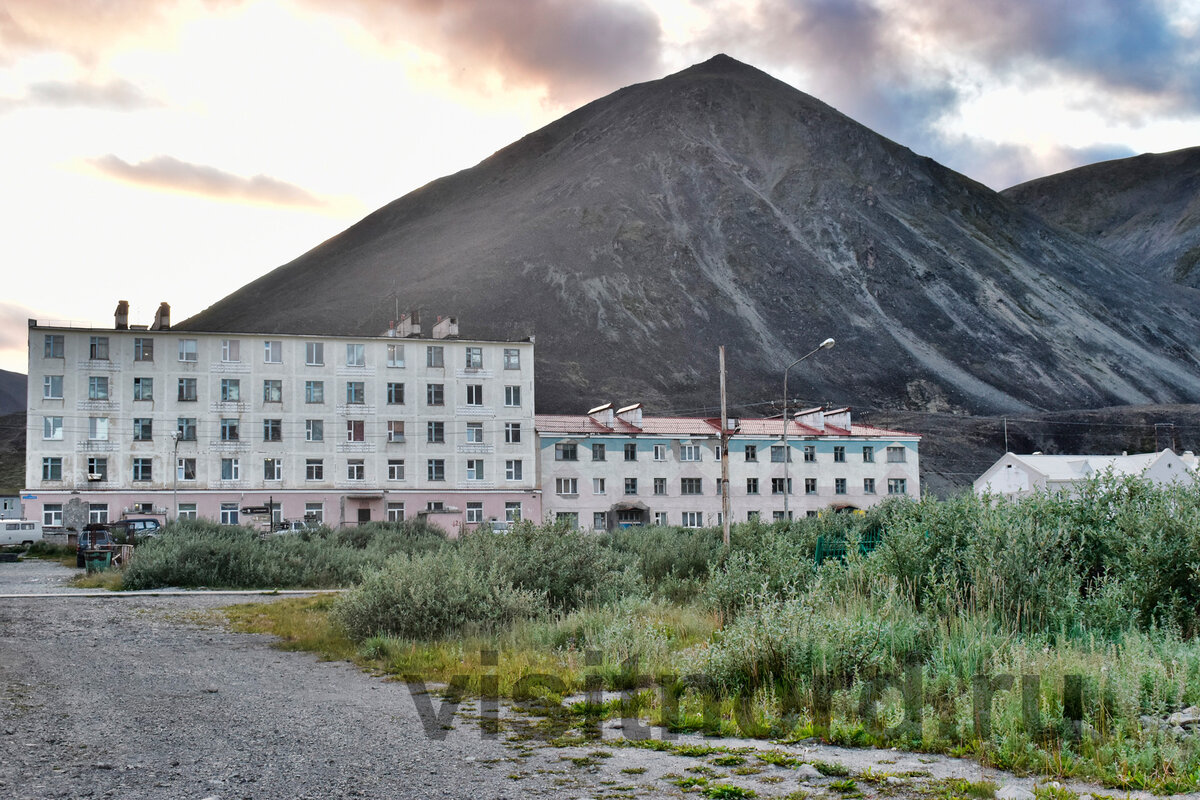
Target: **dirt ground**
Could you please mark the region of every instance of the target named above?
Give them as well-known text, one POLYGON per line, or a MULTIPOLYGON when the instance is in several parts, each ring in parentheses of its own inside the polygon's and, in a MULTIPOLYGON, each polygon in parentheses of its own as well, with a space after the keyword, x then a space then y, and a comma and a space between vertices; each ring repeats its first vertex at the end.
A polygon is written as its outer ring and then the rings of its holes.
MULTIPOLYGON (((413 692, 408 685, 369 675, 346 663, 320 662, 313 655, 275 650, 269 637, 231 632, 219 608, 264 598, 187 593, 102 597, 59 594, 74 571, 48 562, 26 561, 18 564, 0 563, 0 797, 11 798, 451 798, 660 798, 685 796, 679 779, 697 778, 754 791, 758 797, 780 797, 801 790, 812 796, 842 796, 811 769, 771 766, 749 756, 741 767, 713 765, 710 757, 688 757, 620 746, 621 730, 608 722, 606 741, 584 748, 563 748, 511 735, 520 717, 501 708, 502 731, 498 736, 481 731, 478 703, 465 703, 455 717, 421 719, 417 708, 440 711, 442 699, 413 692)), ((969 761, 888 751, 800 745, 783 748, 799 758, 844 764, 865 796, 918 797, 930 779, 948 777, 992 780, 1002 787, 1032 788, 1034 780, 1012 778, 969 761), (872 780, 869 770, 896 776, 918 771, 930 776, 872 780)), ((777 748, 771 743, 684 737, 711 746, 777 748)))

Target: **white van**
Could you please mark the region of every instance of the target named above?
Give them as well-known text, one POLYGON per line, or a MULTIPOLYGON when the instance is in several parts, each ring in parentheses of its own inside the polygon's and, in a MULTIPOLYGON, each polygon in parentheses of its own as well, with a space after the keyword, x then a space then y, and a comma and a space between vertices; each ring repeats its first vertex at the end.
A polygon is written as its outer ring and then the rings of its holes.
POLYGON ((17 519, 5 519, 0 521, 0 546, 11 545, 30 545, 43 539, 43 522, 17 519))

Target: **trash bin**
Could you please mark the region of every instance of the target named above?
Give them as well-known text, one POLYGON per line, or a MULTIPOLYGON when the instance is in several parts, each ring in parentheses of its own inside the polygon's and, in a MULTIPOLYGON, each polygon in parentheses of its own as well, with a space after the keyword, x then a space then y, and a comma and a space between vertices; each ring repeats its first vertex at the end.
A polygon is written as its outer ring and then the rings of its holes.
POLYGON ((107 570, 111 567, 112 552, 107 550, 97 550, 85 552, 85 566, 88 573, 107 570))

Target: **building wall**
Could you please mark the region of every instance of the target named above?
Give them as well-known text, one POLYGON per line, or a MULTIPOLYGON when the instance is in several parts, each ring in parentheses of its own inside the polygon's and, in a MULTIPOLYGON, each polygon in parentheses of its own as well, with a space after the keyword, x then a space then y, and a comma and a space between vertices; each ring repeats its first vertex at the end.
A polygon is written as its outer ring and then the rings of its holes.
POLYGON ((460 509, 465 518, 468 503, 483 503, 475 517, 504 519, 509 504, 520 502, 524 516, 540 516, 535 460, 533 343, 420 338, 271 336, 193 332, 54 328, 30 325, 26 495, 26 512, 36 518, 73 495, 107 507, 110 520, 142 508, 166 517, 194 505, 198 516, 220 519, 222 504, 240 507, 280 503, 284 519, 301 519, 309 503, 321 503, 326 523, 355 522, 364 508, 372 520, 387 519, 388 505, 402 503, 409 519, 432 502, 460 509), (195 435, 176 440, 172 434, 189 428, 179 420, 195 420, 195 435), (521 479, 506 479, 506 464, 522 463, 521 479), (506 442, 506 425, 515 426, 519 433, 519 441, 506 442), (403 436, 389 435, 389 422, 403 424, 403 436), (323 436, 315 442, 310 421, 319 421, 323 436), (431 462, 440 462, 445 470, 434 475, 431 462), (431 386, 441 386, 441 397, 431 397, 431 386), (107 344, 107 358, 92 348, 107 344), (468 363, 468 348, 482 363, 468 363), (441 366, 430 354, 441 347, 441 366))
MULTIPOLYGON (((576 514, 581 528, 609 527, 618 521, 607 515, 622 503, 641 503, 647 507, 647 522, 661 521, 671 525, 717 525, 721 509, 719 436, 579 435, 539 432, 544 516, 552 518, 562 514, 576 514), (563 461, 556 445, 576 445, 576 461, 563 461), (575 480, 576 494, 562 494, 563 481, 575 480), (604 445, 604 460, 593 459, 593 445, 604 445), (626 444, 635 447, 636 459, 627 461, 624 454, 626 444), (636 480, 636 494, 626 494, 626 479, 636 480), (684 447, 700 460, 683 460, 684 447), (597 493, 596 479, 602 479, 604 494, 597 493), (684 494, 698 486, 699 494, 684 494)), ((888 498, 889 479, 904 480, 904 496, 919 498, 918 438, 912 437, 894 438, 853 436, 789 439, 792 460, 786 470, 792 486, 787 508, 793 518, 838 507, 868 508, 888 498), (887 462, 888 446, 903 448, 903 462, 887 462), (863 461, 863 446, 874 448, 874 461, 863 461), (834 461, 836 447, 844 448, 845 461, 834 461), (875 481, 873 494, 864 490, 864 479, 875 481), (845 480, 845 494, 837 493, 836 479, 845 480), (812 461, 805 462, 805 446, 814 448, 812 461), (806 479, 815 480, 815 491, 806 493, 806 479)), ((784 518, 784 466, 779 438, 735 436, 730 439, 730 489, 732 521, 744 521, 756 515, 765 520, 784 518), (776 457, 774 461, 771 446, 779 445, 776 457), (747 459, 747 449, 752 449, 753 459, 747 459)))

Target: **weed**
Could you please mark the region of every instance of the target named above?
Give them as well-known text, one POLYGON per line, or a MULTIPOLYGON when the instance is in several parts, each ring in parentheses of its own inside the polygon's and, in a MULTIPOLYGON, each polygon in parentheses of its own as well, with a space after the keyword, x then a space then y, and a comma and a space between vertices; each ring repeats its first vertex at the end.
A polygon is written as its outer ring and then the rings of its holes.
POLYGON ((702 791, 703 797, 712 798, 715 800, 741 798, 750 798, 757 797, 757 793, 753 790, 740 787, 728 784, 715 784, 705 787, 702 791))
POLYGON ((843 765, 837 763, 820 760, 812 760, 808 762, 824 776, 829 777, 845 777, 850 774, 849 769, 843 765))

